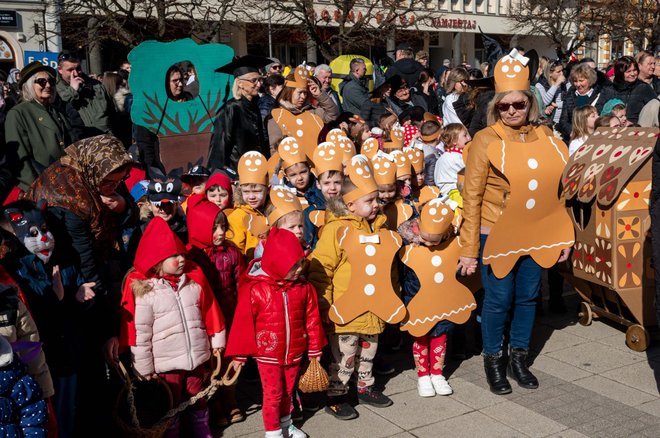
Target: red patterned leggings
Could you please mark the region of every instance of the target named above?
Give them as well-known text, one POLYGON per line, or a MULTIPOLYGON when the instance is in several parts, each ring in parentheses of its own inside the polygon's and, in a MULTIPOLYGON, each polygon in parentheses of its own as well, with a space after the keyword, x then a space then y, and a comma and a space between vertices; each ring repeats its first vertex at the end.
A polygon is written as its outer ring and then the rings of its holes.
POLYGON ((415 338, 412 347, 413 356, 418 376, 421 377, 427 375, 442 375, 443 371, 447 338, 446 333, 436 337, 431 336, 427 336, 415 338))
POLYGON ((300 364, 296 364, 284 366, 259 362, 257 362, 263 390, 263 395, 262 412, 264 427, 266 432, 280 430, 280 419, 291 414, 291 400, 300 364))

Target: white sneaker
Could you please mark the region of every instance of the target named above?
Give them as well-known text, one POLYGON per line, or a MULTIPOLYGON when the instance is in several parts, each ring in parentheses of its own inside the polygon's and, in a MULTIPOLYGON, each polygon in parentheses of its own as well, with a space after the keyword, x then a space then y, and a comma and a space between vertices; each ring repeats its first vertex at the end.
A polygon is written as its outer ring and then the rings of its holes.
POLYGON ((418 377, 418 392, 419 396, 424 397, 432 397, 436 395, 436 393, 430 376, 426 375, 424 376, 418 377))
POLYGON ((443 375, 434 375, 430 378, 433 387, 437 395, 450 395, 454 392, 443 375))
POLYGON ((284 436, 282 430, 278 430, 276 431, 266 431, 265 434, 265 438, 283 438, 284 436))
POLYGON ((290 424, 286 430, 284 432, 284 436, 290 438, 308 438, 308 435, 304 432, 302 431, 292 424, 290 424))

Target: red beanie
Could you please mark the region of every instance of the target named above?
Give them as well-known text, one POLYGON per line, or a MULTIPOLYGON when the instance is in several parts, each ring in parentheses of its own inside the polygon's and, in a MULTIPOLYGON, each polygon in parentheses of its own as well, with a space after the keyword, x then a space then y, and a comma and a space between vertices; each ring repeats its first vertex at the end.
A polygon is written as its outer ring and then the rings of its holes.
POLYGON ((209 188, 215 185, 217 185, 223 188, 228 192, 229 198, 229 203, 228 207, 231 207, 233 203, 233 191, 231 182, 230 178, 221 172, 216 172, 210 177, 206 183, 205 193, 208 192, 209 188))
POLYGON ((274 227, 270 231, 266 240, 262 260, 262 269, 272 278, 276 280, 282 280, 299 260, 305 257, 304 252, 299 240, 292 232, 274 227))
POLYGON ((214 223, 217 216, 221 211, 217 205, 207 200, 205 196, 200 194, 193 194, 188 199, 188 207, 186 219, 188 230, 189 247, 196 247, 202 249, 213 246, 213 241, 214 223))
POLYGON ((169 227, 165 220, 159 217, 154 217, 149 223, 144 232, 137 249, 134 264, 135 270, 146 276, 150 269, 169 257, 179 254, 186 254, 187 252, 184 244, 169 227))

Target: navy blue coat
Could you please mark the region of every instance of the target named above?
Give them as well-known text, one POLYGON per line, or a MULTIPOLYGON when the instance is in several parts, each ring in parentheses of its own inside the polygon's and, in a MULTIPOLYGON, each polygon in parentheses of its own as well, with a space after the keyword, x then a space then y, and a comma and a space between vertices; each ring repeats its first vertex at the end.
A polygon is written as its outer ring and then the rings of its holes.
POLYGON ((14 437, 47 438, 45 427, 47 420, 47 404, 42 398, 42 392, 38 384, 27 372, 24 365, 14 357, 12 363, 0 368, 0 436, 9 438, 14 437))

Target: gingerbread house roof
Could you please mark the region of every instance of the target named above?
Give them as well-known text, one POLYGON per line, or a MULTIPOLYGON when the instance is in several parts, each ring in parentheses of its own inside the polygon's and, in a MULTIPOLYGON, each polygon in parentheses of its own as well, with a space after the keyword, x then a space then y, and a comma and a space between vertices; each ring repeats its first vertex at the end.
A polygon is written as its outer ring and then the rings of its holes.
POLYGON ((621 192, 635 174, 650 158, 660 132, 657 128, 614 128, 604 127, 596 130, 578 150, 569 158, 562 177, 564 194, 567 200, 576 198, 579 202, 588 203, 595 198, 601 206, 608 207, 618 198, 621 192))

